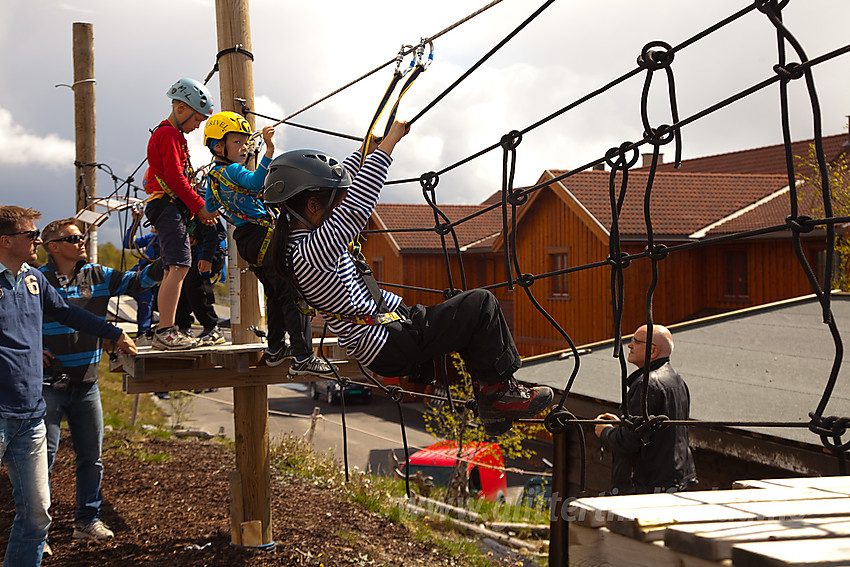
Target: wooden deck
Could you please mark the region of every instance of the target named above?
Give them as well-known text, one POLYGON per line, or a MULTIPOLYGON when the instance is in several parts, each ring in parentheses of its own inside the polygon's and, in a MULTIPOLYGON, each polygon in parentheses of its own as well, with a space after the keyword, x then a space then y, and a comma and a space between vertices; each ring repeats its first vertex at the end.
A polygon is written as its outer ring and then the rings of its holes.
MULTIPOLYGON (((161 351, 148 346, 139 347, 137 355, 119 354, 116 360, 110 362, 110 371, 124 373, 123 388, 127 394, 242 386, 253 386, 289 382, 310 382, 328 377, 289 375, 287 362, 273 368, 258 362, 266 347, 265 343, 235 344, 228 343, 213 346, 199 347, 183 351, 161 351)), ((337 357, 336 340, 325 339, 324 346, 332 351, 329 358, 339 369, 339 375, 360 381, 365 378, 355 361, 337 357)), ((314 339, 314 347, 318 346, 319 339, 314 339)))
POLYGON ((571 503, 568 510, 570 565, 586 567, 602 566, 647 567, 671 566, 685 567, 730 566, 737 567, 850 566, 850 476, 740 481, 733 490, 699 491, 669 494, 617 496, 579 499, 571 503))

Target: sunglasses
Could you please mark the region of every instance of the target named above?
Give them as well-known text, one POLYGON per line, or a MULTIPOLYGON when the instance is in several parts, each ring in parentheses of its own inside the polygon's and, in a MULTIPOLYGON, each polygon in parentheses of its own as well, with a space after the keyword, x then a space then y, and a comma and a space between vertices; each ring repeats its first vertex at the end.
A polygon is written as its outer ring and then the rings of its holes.
POLYGON ((58 238, 48 241, 48 244, 52 242, 65 242, 73 244, 77 244, 84 240, 84 236, 80 234, 69 235, 61 238, 58 238))
POLYGON ((16 232, 4 234, 0 236, 5 236, 24 235, 28 236, 32 240, 38 239, 40 234, 40 230, 36 229, 32 229, 34 230, 16 232))

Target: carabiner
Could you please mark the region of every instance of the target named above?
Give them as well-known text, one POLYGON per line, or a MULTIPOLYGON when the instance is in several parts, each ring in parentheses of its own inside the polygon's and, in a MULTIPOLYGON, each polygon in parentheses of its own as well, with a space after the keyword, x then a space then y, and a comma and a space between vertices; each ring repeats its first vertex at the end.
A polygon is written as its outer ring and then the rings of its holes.
POLYGON ((415 51, 415 47, 411 45, 402 44, 396 58, 396 65, 395 74, 403 77, 415 67, 416 61, 415 53, 413 56, 412 54, 410 65, 403 71, 401 69, 404 58, 407 53, 414 53, 415 51))
MULTIPOLYGON (((422 66, 423 71, 433 62, 434 56, 434 48, 433 41, 429 39, 426 43, 426 38, 421 38, 419 44, 416 48, 416 53, 415 58, 416 64, 422 66), (429 47, 429 53, 427 59, 424 59, 425 44, 427 43, 429 47)), ((412 66, 413 62, 411 62, 412 66)))

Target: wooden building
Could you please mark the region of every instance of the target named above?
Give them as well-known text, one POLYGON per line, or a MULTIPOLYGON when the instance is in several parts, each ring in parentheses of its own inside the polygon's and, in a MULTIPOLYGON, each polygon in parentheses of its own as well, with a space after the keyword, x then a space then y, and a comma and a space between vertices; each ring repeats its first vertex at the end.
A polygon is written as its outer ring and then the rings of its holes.
MULTIPOLYGON (((667 325, 701 316, 778 301, 812 292, 792 245, 791 232, 787 230, 744 239, 714 240, 735 233, 782 225, 792 209, 782 144, 685 161, 679 169, 661 163, 651 188, 650 217, 654 243, 668 247, 705 241, 705 245, 672 252, 658 263, 659 277, 653 300, 654 321, 667 325)), ((501 211, 490 206, 501 199, 496 194, 481 205, 447 205, 439 207, 452 223, 471 218, 455 227, 463 261, 463 279, 453 238, 447 234, 449 273, 440 238, 432 229, 438 224, 428 205, 379 204, 367 229, 385 231, 369 234, 363 248, 380 281, 423 289, 394 289, 409 303, 437 304, 443 295, 425 289, 437 290, 482 287, 507 281, 501 211)), ((537 276, 565 268, 603 262, 608 258, 612 221, 608 171, 583 171, 535 191, 517 211, 517 256, 521 272, 537 276)), ((578 345, 614 337, 610 266, 601 266, 537 280, 529 289, 536 299, 578 345)), ((493 289, 508 319, 523 357, 564 349, 568 345, 519 287, 511 291, 504 286, 493 289)), ((644 214, 644 197, 649 177, 648 167, 631 170, 618 224, 622 252, 639 255, 647 246, 647 220, 644 214)), ((629 333, 646 319, 647 290, 651 281, 651 262, 643 258, 632 261, 624 271, 623 333, 629 333)), ((817 276, 822 279, 825 267, 825 231, 819 229, 802 234, 804 255, 817 276)), ((823 216, 817 187, 803 183, 796 188, 800 195, 798 214, 817 218, 823 216)), ((824 148, 830 162, 847 152, 847 135, 825 137, 824 148)), ((560 170, 544 170, 536 186, 567 173, 560 170)), ((793 155, 805 156, 812 142, 804 140, 793 145, 793 155)), ((621 176, 616 176, 615 187, 619 192, 621 176)), ((806 171, 801 161, 796 169, 806 171)))

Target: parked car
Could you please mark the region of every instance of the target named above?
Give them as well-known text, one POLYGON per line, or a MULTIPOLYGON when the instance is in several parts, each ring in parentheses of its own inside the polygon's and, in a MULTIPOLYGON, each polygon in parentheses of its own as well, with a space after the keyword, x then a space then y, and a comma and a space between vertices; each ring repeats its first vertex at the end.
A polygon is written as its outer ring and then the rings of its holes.
MULTIPOLYGON (((469 480, 469 492, 472 497, 504 503, 507 489, 503 455, 499 445, 492 443, 470 443, 465 446, 460 458, 466 461, 469 480)), ((452 472, 458 459, 458 447, 455 441, 440 441, 411 455, 409 459, 409 469, 411 477, 419 471, 426 477, 432 477, 434 484, 438 486, 448 486, 452 472)), ((401 470, 403 475, 406 470, 404 465, 401 470)))
MULTIPOLYGON (((549 508, 551 499, 552 479, 551 475, 536 475, 527 480, 518 499, 518 504, 530 507, 534 507, 549 508)), ((553 464, 544 457, 543 462, 546 466, 547 470, 551 471, 553 464)))
MULTIPOLYGON (((323 397, 332 405, 336 405, 340 403, 341 397, 341 389, 337 380, 319 380, 310 383, 310 394, 315 401, 323 397)), ((344 389, 346 401, 355 399, 359 399, 366 403, 370 403, 372 398, 372 388, 348 381, 344 389)))

